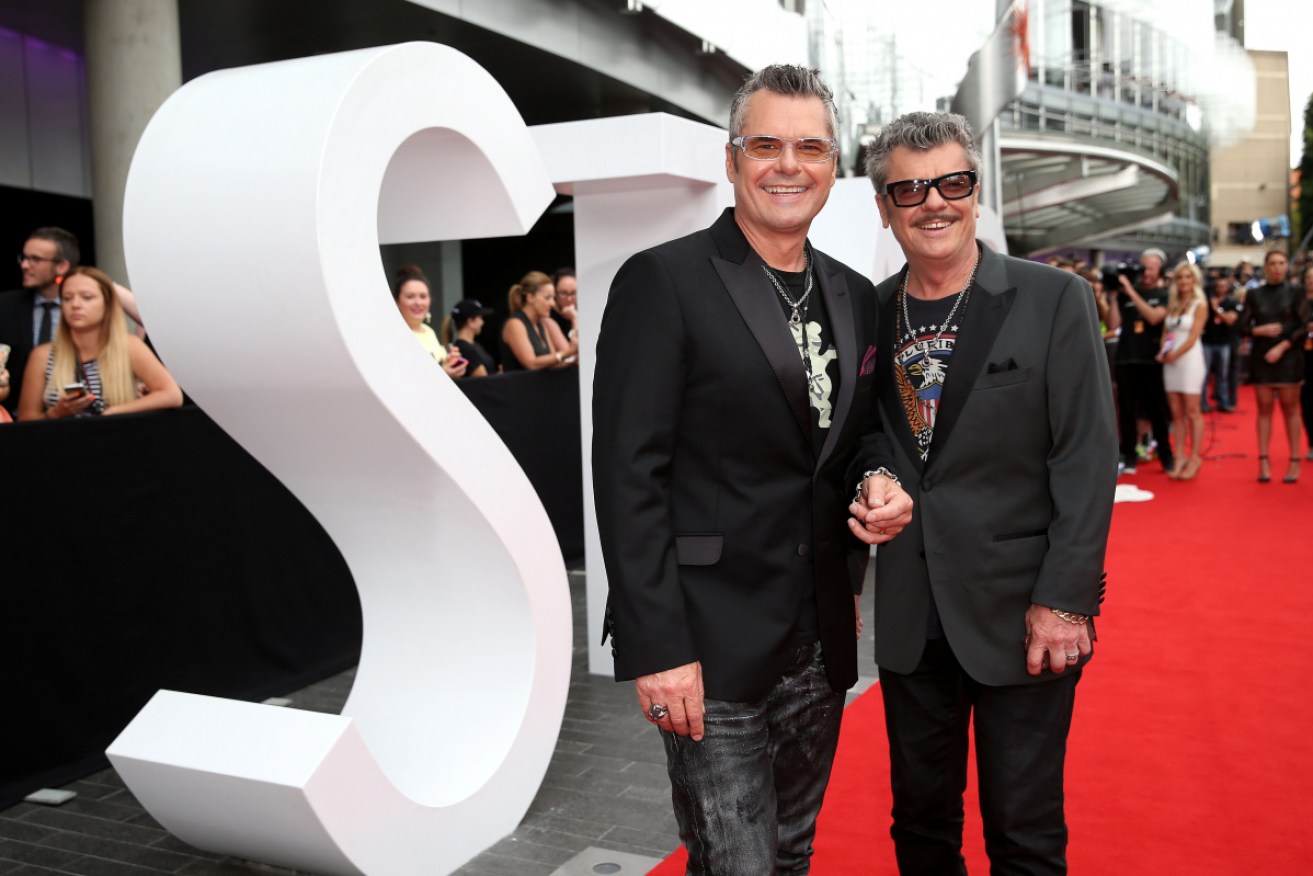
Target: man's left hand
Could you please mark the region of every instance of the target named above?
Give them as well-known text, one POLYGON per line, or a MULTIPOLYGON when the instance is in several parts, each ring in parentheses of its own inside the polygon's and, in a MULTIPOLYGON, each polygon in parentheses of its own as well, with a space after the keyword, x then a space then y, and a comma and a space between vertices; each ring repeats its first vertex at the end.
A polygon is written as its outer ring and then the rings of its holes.
POLYGON ((1050 607, 1032 604, 1025 616, 1027 633, 1025 640, 1027 670, 1029 674, 1038 676, 1046 667, 1057 673, 1061 673, 1069 666, 1075 666, 1081 658, 1090 654, 1092 650, 1087 624, 1073 624, 1056 615, 1050 607))
POLYGON ((860 540, 869 545, 883 544, 902 531, 912 520, 913 501, 898 483, 881 475, 872 475, 864 480, 858 500, 848 506, 852 516, 848 521, 850 531, 860 540))

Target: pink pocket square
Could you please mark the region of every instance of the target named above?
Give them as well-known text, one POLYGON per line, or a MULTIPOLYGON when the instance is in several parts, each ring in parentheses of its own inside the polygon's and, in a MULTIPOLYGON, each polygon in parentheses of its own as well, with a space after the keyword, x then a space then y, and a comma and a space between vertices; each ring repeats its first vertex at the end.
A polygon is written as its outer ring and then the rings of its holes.
POLYGON ((872 374, 875 369, 876 346, 869 346, 863 358, 859 371, 859 376, 866 376, 872 374))

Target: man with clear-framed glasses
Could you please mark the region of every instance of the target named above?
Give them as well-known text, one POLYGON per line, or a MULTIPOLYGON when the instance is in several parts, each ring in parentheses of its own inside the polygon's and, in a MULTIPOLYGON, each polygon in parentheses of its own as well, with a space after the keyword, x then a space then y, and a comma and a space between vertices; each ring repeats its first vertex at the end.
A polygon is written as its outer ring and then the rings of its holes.
MULTIPOLYGON (((613 281, 598 340, 593 399, 594 497, 610 589, 604 635, 611 635, 617 680, 634 680, 639 711, 659 729, 667 754, 674 807, 692 874, 756 876, 809 873, 812 836, 835 750, 845 691, 856 681, 857 591, 869 549, 849 533, 860 525, 846 516, 855 484, 846 474, 855 440, 869 422, 876 322, 870 281, 810 246, 807 231, 830 194, 839 160, 833 96, 814 70, 778 64, 754 74, 734 98, 724 161, 736 202, 709 228, 630 257, 613 281)), ((886 542, 908 524, 912 504, 885 471, 869 478, 870 527, 875 541, 886 542)))
MULTIPOLYGON (((899 870, 905 874, 962 874, 962 829, 970 734, 974 732, 980 803, 990 864, 995 873, 1065 874, 1067 833, 1063 804, 1064 763, 1076 685, 1092 652, 1115 483, 1117 441, 1108 367, 1091 288, 1078 274, 993 252, 976 239, 980 156, 965 118, 947 113, 909 113, 877 132, 866 161, 883 224, 891 229, 906 256, 905 268, 878 285, 877 406, 884 429, 861 443, 852 473, 885 467, 898 473, 918 508, 906 532, 876 552, 875 651, 890 743, 894 841, 899 870)), ((868 516, 864 493, 856 511, 859 521, 868 516)))

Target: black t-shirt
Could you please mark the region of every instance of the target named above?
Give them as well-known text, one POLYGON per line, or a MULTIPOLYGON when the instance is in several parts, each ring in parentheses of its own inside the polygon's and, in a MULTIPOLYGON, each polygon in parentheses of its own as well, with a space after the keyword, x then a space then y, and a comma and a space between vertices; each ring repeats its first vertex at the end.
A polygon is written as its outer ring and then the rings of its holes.
POLYGON ((464 376, 472 376, 478 365, 483 365, 489 375, 497 373, 496 364, 488 352, 476 341, 468 341, 458 338, 454 342, 462 357, 469 362, 464 376))
MULTIPOLYGON (((772 271, 781 280, 790 299, 798 302, 799 325, 788 325, 808 377, 808 398, 811 415, 813 452, 818 457, 829 431, 835 402, 837 398, 840 373, 833 332, 818 281, 814 279, 811 293, 803 300, 806 272, 772 271)), ((819 619, 816 598, 814 574, 809 578, 795 635, 797 642, 804 645, 819 639, 819 619)), ((786 321, 791 318, 794 307, 783 299, 772 283, 766 282, 779 303, 786 321)))
MULTIPOLYGON (((1161 347, 1161 325, 1152 325, 1141 315, 1134 302, 1128 295, 1119 292, 1117 299, 1121 322, 1116 361, 1121 364, 1155 364, 1155 358, 1161 347)), ((1168 299, 1168 290, 1162 286, 1147 288, 1136 286, 1140 296, 1152 307, 1166 307, 1168 299)))
POLYGON ((1240 314, 1243 310, 1243 304, 1233 295, 1228 294, 1219 302, 1214 298, 1210 297, 1208 301, 1209 313, 1209 318, 1202 332, 1201 339, 1201 344, 1222 346, 1229 345, 1238 337, 1239 325, 1239 320, 1229 325, 1224 322, 1217 311, 1240 314))
MULTIPOLYGON (((809 375, 809 405, 811 416, 813 447, 814 453, 819 456, 830 427, 840 379, 837 350, 834 345, 834 336, 818 283, 814 281, 812 292, 799 306, 800 326, 789 325, 799 357, 803 358, 803 349, 807 351, 804 369, 809 375)), ((805 272, 774 271, 775 276, 782 280, 790 299, 798 302, 805 290, 805 272)), ((787 320, 792 316, 793 308, 776 291, 775 296, 787 320)))

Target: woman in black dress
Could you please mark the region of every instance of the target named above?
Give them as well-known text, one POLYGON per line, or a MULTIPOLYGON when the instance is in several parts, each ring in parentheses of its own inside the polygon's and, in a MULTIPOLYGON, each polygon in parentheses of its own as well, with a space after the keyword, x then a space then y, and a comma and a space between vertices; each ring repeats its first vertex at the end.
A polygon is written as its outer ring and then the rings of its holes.
POLYGON ((1265 284, 1247 293, 1242 321, 1244 332, 1252 338, 1250 374, 1258 405, 1257 432, 1259 451, 1259 482, 1270 482, 1269 448, 1275 402, 1280 401, 1289 445, 1289 466, 1283 482, 1296 483, 1300 474, 1300 388, 1304 381, 1303 345, 1307 334, 1308 312, 1304 290, 1285 283, 1288 261, 1284 252, 1273 250, 1268 253, 1264 262, 1265 284))

